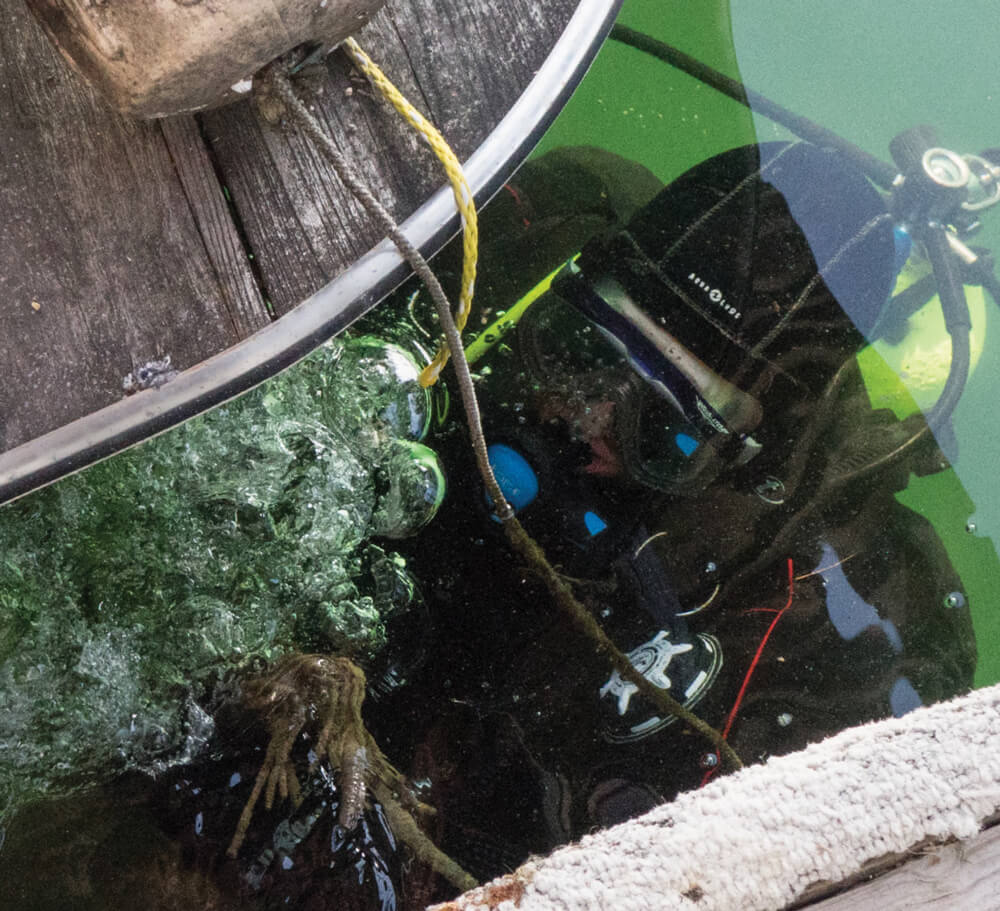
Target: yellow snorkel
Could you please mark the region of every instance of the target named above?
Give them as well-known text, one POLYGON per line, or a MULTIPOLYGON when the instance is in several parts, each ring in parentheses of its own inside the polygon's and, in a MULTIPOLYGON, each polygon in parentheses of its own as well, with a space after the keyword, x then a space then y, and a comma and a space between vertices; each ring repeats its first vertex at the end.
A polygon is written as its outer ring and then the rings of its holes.
MULTIPOLYGON (((484 355, 509 332, 513 329, 528 307, 549 290, 553 281, 566 264, 561 263, 523 296, 509 309, 502 312, 500 316, 472 341, 465 348, 466 358, 471 365, 484 355)), ((574 261, 580 255, 577 254, 568 261, 574 261)))

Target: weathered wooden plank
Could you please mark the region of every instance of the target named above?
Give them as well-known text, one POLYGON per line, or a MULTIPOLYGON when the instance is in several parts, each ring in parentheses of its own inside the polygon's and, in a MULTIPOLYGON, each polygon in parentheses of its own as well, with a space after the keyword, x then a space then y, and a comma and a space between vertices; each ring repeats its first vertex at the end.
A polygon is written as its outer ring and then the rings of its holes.
MULTIPOLYGON (((6 449, 120 398, 122 377, 151 357, 170 353, 178 367, 191 365, 237 340, 253 323, 246 311, 250 297, 224 293, 178 175, 178 168, 189 175, 199 168, 176 143, 173 158, 158 124, 133 124, 111 113, 61 61, 21 2, 0 4, 0 297, 5 309, 5 331, 0 347, 0 448, 6 449)), ((205 157, 204 147, 186 150, 205 157)))
MULTIPOLYGON (((570 0, 409 0, 390 4, 358 35, 361 43, 401 89, 428 114, 462 158, 479 146, 527 85, 574 11, 570 0)), ((310 141, 291 129, 263 124, 245 104, 203 115, 203 122, 261 272, 267 295, 277 314, 285 313, 379 240, 379 235, 310 141)), ((356 77, 343 55, 333 54, 321 74, 304 84, 312 109, 381 200, 401 220, 444 180, 440 169, 422 142, 387 105, 371 96, 367 84, 356 77)))
POLYGON ((233 222, 224 194, 195 119, 191 117, 182 116, 162 120, 160 126, 203 242, 218 279, 219 288, 239 337, 245 337, 270 321, 261 292, 248 261, 247 252, 233 222))
POLYGON ((970 839, 925 849, 916 857, 874 879, 835 896, 800 907, 813 911, 911 911, 915 909, 933 909, 937 911, 996 911, 1000 906, 1000 826, 995 826, 970 839))
MULTIPOLYGON (((6 337, 0 344, 0 368, 6 381, 0 392, 0 450, 8 449, 120 398, 122 377, 143 361, 169 353, 180 369, 205 359, 266 323, 270 296, 277 314, 286 312, 337 274, 380 238, 309 141, 290 131, 262 125, 249 103, 205 115, 201 125, 184 118, 160 124, 131 123, 111 113, 60 60, 20 1, 0 6, 0 294, 7 306, 6 337), (232 192, 232 209, 221 194, 220 182, 232 192)), ((398 83, 435 120, 462 157, 468 156, 487 136, 525 88, 575 10, 575 0, 397 0, 362 35, 364 43, 398 83)), ((373 97, 342 55, 334 55, 307 86, 316 112, 396 216, 404 219, 444 178, 428 150, 385 104, 373 97)))

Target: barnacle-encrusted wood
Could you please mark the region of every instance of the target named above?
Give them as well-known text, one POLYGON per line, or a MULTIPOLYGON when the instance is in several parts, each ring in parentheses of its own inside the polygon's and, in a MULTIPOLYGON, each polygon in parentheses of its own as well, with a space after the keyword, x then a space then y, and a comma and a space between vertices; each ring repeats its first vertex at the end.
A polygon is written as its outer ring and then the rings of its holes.
POLYGON ((284 657, 270 672, 243 685, 246 706, 264 716, 270 737, 265 757, 227 853, 235 858, 244 839, 256 804, 263 792, 266 807, 271 808, 276 792, 281 799, 299 800, 300 787, 290 753, 298 737, 309 729, 318 729, 312 744, 313 765, 326 759, 337 773, 341 796, 337 823, 348 831, 356 826, 363 811, 369 789, 382 806, 395 836, 410 847, 419 861, 427 864, 463 891, 476 886, 475 879, 435 846, 417 824, 414 816, 433 813, 433 809, 417 800, 404 776, 391 765, 363 724, 361 710, 365 692, 365 673, 348 658, 297 654, 284 657))
POLYGON ((160 117, 217 106, 243 97, 250 87, 249 79, 262 66, 300 44, 313 43, 331 49, 362 26, 384 4, 384 0, 231 0, 219 4, 197 0, 151 3, 146 0, 103 0, 99 4, 74 0, 26 0, 62 54, 122 112, 140 118, 160 117))

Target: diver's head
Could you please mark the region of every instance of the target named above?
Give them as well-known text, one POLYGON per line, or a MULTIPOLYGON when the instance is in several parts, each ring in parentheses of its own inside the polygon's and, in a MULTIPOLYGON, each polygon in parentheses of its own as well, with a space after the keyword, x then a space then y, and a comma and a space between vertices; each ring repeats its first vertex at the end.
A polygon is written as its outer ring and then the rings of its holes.
POLYGON ((591 242, 553 283, 550 292, 531 306, 518 327, 523 362, 541 390, 540 415, 565 420, 580 439, 590 444, 595 460, 583 469, 598 474, 621 473, 647 486, 677 494, 698 492, 723 470, 752 462, 772 467, 784 462, 796 424, 821 395, 833 376, 861 348, 889 294, 894 272, 894 233, 880 194, 835 153, 807 144, 775 143, 732 150, 692 169, 668 186, 622 230, 591 242))

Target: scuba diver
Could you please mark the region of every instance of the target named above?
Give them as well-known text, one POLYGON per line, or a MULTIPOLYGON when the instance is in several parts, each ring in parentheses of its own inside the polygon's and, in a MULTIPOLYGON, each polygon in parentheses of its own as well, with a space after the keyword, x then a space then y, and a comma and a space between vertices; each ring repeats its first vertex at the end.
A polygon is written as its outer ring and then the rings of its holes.
MULTIPOLYGON (((492 466, 520 521, 637 670, 721 733, 746 764, 791 751, 844 728, 956 695, 972 686, 976 649, 966 592, 931 524, 895 499, 912 476, 942 471, 949 464, 922 413, 902 419, 873 405, 856 357, 879 325, 911 242, 892 220, 879 193, 840 153, 805 142, 774 142, 719 154, 662 188, 649 172, 595 149, 559 149, 529 163, 484 214, 487 248, 477 287, 480 301, 510 310, 470 345, 492 466)), ((438 813, 439 844, 477 875, 487 877, 594 828, 627 819, 713 777, 721 763, 713 745, 649 703, 554 609, 543 586, 506 547, 461 430, 454 425, 433 439, 451 486, 439 516, 411 543, 409 556, 434 624, 421 665, 397 676, 419 684, 384 694, 373 725, 394 755, 411 755, 438 813)))
MULTIPOLYGON (((721 733, 745 764, 796 749, 837 730, 957 694, 971 686, 976 654, 967 595, 931 525, 896 501, 912 474, 942 471, 946 421, 874 408, 856 354, 886 323, 886 300, 908 246, 873 187, 836 152, 809 143, 771 143, 720 154, 663 187, 649 171, 597 149, 560 149, 530 162, 485 213, 478 301, 506 313, 470 343, 493 465, 505 495, 576 596, 645 677, 721 733)), ((367 388, 366 409, 339 412, 338 427, 374 444, 370 526, 392 549, 370 545, 353 557, 352 575, 372 623, 385 618, 387 645, 368 663, 364 726, 433 812, 420 816, 429 840, 481 881, 587 832, 632 817, 721 773, 724 763, 709 740, 648 702, 555 607, 543 582, 507 546, 477 472, 462 422, 442 416, 427 443, 428 402, 444 409, 447 394, 422 390, 417 363, 393 343, 363 337, 312 369, 367 388)), ((344 685, 334 700, 321 659, 297 657, 249 680, 224 679, 204 696, 203 725, 189 728, 196 761, 123 777, 97 792, 34 806, 4 846, 8 865, 45 871, 0 885, 5 907, 61 907, 92 857, 95 908, 189 893, 220 907, 421 907, 454 894, 396 827, 391 808, 401 777, 385 767, 392 788, 372 792, 352 829, 338 821, 358 781, 317 756, 325 704, 362 713, 358 688, 344 685), (263 772, 307 716, 320 724, 296 740, 300 799, 271 801, 261 790, 263 772), (77 839, 65 862, 37 845, 65 855, 67 819, 77 839)), ((278 464, 279 490, 311 497, 297 471, 326 472, 305 445, 278 464)), ((366 745, 357 764, 378 761, 366 734, 340 727, 366 745)), ((324 566, 320 550, 305 568, 324 566)))

